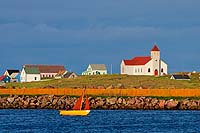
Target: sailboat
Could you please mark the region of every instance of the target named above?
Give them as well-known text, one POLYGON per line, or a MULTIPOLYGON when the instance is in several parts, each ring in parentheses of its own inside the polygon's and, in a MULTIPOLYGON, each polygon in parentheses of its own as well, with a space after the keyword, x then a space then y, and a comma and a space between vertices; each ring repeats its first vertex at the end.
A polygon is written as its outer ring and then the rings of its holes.
POLYGON ((90 109, 88 97, 87 95, 86 97, 84 110, 82 110, 82 106, 83 100, 84 95, 82 94, 72 109, 73 110, 60 110, 60 115, 67 116, 86 116, 90 113, 90 109))

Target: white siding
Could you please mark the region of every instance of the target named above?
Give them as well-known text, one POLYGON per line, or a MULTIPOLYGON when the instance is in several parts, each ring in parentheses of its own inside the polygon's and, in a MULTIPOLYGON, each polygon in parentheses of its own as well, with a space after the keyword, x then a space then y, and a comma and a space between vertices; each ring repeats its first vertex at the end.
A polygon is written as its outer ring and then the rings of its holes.
POLYGON ((41 80, 40 75, 41 74, 27 74, 26 78, 26 82, 39 81, 41 80))
POLYGON ((21 82, 26 82, 26 73, 24 69, 24 67, 21 72, 20 79, 21 82))
POLYGON ((21 81, 22 82, 26 82, 39 81, 41 80, 40 74, 26 74, 25 70, 24 69, 23 67, 20 77, 21 81))
POLYGON ((168 74, 168 68, 167 64, 163 61, 161 61, 161 69, 163 69, 163 72, 161 72, 161 75, 168 74))
POLYGON ((163 72, 159 72, 161 73, 161 75, 167 74, 167 64, 162 61, 161 61, 160 65, 161 64, 159 68, 159 66, 155 68, 154 69, 153 65, 154 67, 153 60, 150 61, 144 65, 132 65, 134 66, 129 65, 125 65, 123 60, 121 63, 121 74, 136 75, 150 75, 148 76, 154 75, 154 70, 157 69, 161 71, 162 67, 163 68, 163 72), (150 67, 150 72, 148 72, 148 70, 150 67))

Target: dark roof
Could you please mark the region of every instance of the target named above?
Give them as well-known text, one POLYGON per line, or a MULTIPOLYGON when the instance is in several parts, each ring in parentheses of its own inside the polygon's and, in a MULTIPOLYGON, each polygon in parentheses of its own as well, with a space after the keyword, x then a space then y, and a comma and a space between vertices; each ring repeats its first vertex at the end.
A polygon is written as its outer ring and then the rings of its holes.
POLYGON ((26 67, 24 68, 26 73, 29 74, 40 74, 39 70, 37 69, 39 68, 33 67, 26 67))
POLYGON ((14 70, 8 69, 7 71, 9 74, 10 75, 13 73, 20 73, 20 71, 18 70, 14 70))
POLYGON ((71 74, 73 74, 73 72, 68 72, 62 77, 66 78, 70 77, 71 74))
POLYGON ((61 65, 24 65, 24 67, 34 68, 32 67, 34 67, 38 69, 40 73, 58 73, 60 71, 66 71, 65 67, 61 65))
POLYGON ((191 78, 187 75, 171 75, 176 79, 189 79, 191 78))
POLYGON ((145 56, 141 57, 136 57, 131 60, 124 60, 125 65, 144 65, 150 61, 151 59, 151 57, 149 56, 145 56))

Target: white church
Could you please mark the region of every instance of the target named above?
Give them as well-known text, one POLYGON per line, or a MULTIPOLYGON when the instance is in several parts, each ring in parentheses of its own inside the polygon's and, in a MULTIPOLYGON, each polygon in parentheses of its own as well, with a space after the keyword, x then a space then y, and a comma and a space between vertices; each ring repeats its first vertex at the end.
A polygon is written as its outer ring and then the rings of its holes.
POLYGON ((155 44, 151 51, 151 56, 142 56, 134 57, 133 59, 129 60, 122 60, 121 65, 121 74, 136 75, 153 75, 157 76, 166 75, 168 71, 168 67, 166 63, 162 60, 161 61, 160 55, 160 51, 156 44, 155 44))

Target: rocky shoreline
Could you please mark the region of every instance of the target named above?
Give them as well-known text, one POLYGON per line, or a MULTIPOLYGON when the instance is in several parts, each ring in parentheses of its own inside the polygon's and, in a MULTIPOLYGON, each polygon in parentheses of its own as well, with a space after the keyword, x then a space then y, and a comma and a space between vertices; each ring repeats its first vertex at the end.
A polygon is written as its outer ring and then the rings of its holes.
MULTIPOLYGON (((134 110, 200 110, 200 99, 198 100, 186 99, 174 99, 166 100, 158 98, 142 97, 130 97, 126 98, 120 97, 89 97, 90 105, 91 109, 100 109, 119 110, 123 109, 134 110)), ((50 95, 34 96, 22 96, 12 95, 10 96, 4 97, 0 97, 0 109, 64 109, 73 107, 74 104, 78 98, 77 97, 61 96, 50 95)))

